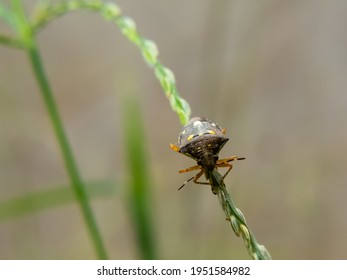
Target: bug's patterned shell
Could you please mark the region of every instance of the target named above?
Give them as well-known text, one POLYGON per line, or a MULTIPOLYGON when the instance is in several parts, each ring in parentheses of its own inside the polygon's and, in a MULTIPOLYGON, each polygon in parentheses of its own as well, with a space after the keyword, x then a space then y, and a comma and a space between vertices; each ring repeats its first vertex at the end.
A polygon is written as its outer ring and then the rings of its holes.
POLYGON ((216 123, 205 118, 201 117, 193 117, 185 127, 184 125, 182 132, 180 133, 178 141, 181 148, 183 146, 194 139, 194 138, 198 138, 204 135, 215 135, 223 137, 225 137, 224 134, 223 129, 216 123))
POLYGON ((220 151, 228 139, 224 134, 224 130, 216 123, 205 118, 199 117, 193 117, 189 122, 183 129, 179 136, 179 142, 180 148, 179 152, 184 154, 196 160, 198 164, 202 166, 206 169, 213 170, 215 164, 218 159, 218 155, 220 151))

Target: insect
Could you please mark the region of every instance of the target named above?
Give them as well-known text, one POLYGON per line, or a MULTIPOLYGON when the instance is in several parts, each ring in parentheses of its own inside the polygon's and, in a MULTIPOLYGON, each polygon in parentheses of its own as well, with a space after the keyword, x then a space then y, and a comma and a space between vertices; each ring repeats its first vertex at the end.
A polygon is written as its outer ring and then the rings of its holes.
POLYGON ((202 117, 193 117, 183 129, 179 135, 178 141, 178 145, 170 144, 171 149, 194 159, 197 163, 197 165, 179 171, 179 173, 183 173, 192 171, 199 170, 197 174, 183 183, 179 190, 192 180, 195 184, 210 185, 213 193, 217 194, 219 188, 223 183, 224 178, 226 177, 231 170, 233 166, 230 162, 237 160, 243 160, 246 158, 234 156, 223 159, 219 159, 218 154, 229 139, 225 135, 226 130, 221 128, 217 123, 202 117), (217 169, 221 167, 229 168, 223 176, 217 169), (206 182, 199 181, 200 177, 205 173, 206 182))

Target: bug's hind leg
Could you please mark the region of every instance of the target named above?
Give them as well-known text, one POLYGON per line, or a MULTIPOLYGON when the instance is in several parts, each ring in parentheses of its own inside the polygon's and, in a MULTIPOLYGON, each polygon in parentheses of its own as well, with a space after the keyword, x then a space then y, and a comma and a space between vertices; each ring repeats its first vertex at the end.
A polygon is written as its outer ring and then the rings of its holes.
MULTIPOLYGON (((182 189, 187 183, 193 180, 194 183, 199 184, 206 185, 210 185, 210 183, 206 182, 201 182, 197 180, 204 174, 204 170, 202 168, 198 174, 197 172, 197 174, 186 181, 184 182, 182 186, 178 188, 178 190, 182 189)), ((188 171, 184 171, 187 172, 188 172, 188 171)), ((188 170, 190 171, 192 170, 188 170)))

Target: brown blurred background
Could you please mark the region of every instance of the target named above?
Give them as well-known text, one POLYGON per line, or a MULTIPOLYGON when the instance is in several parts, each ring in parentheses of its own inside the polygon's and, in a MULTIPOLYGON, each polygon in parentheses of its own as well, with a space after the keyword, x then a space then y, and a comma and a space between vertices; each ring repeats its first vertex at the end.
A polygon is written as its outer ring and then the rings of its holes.
MULTIPOLYGON (((347 2, 318 0, 298 1, 220 1, 194 0, 190 1, 118 0, 123 12, 134 19, 141 34, 157 43, 161 61, 175 73, 179 92, 192 106, 192 114, 208 117, 226 128, 230 139, 220 156, 243 155, 248 160, 237 163, 226 181, 230 193, 260 243, 265 245, 275 259, 347 259, 347 187, 347 125, 347 2)), ((46 68, 84 180, 110 179, 120 183, 127 179, 123 141, 120 96, 132 92, 140 100, 146 128, 153 201, 152 210, 160 259, 249 259, 242 240, 234 235, 209 187, 190 184, 180 191, 175 191, 191 174, 179 175, 176 170, 194 165, 193 161, 170 150, 169 143, 175 143, 181 127, 152 71, 144 62, 137 48, 125 39, 116 26, 101 19, 99 15, 86 12, 70 13, 53 22, 39 34, 39 41, 46 68)), ((28 193, 69 184, 58 147, 42 100, 25 54, 21 51, 0 46, 0 202, 28 193)), ((0 223, 0 259, 87 259, 96 258, 77 203, 69 204, 5 221, 0 223)), ((127 190, 120 184, 115 195, 93 200, 93 206, 111 258, 118 259, 138 258, 134 232, 126 202, 127 190)), ((35 1, 25 1, 31 12, 35 1)), ((0 30, 8 30, 1 22, 0 30)))

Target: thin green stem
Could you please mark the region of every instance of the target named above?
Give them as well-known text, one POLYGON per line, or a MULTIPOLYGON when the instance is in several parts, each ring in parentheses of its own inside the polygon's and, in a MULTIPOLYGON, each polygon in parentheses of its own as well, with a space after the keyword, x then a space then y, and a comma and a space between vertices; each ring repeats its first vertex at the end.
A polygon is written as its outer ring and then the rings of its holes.
POLYGON ((27 20, 25 14, 21 1, 13 0, 12 5, 13 9, 16 13, 16 26, 19 34, 26 48, 26 50, 39 86, 49 115, 63 156, 66 169, 70 177, 71 183, 77 199, 81 208, 84 218, 93 241, 95 248, 100 259, 107 259, 107 255, 90 205, 85 186, 81 178, 68 140, 60 117, 56 103, 54 99, 52 90, 45 72, 37 45, 33 33, 27 20))
POLYGON ((35 33, 28 20, 21 0, 11 0, 11 12, 2 6, 0 11, 1 17, 6 19, 16 31, 19 39, 12 39, 5 36, 0 36, 0 42, 13 47, 21 47, 25 49, 29 59, 48 112, 58 142, 61 150, 67 172, 70 178, 71 184, 76 197, 79 204, 97 254, 99 259, 107 259, 106 251, 102 241, 101 236, 92 211, 85 184, 82 180, 68 140, 59 114, 57 105, 54 99, 52 90, 45 72, 36 41, 35 33))
POLYGON ((81 209, 88 229, 98 256, 101 259, 107 259, 107 254, 100 235, 99 230, 90 205, 89 199, 87 195, 85 183, 82 180, 74 157, 63 126, 53 94, 52 90, 45 72, 33 31, 28 21, 21 1, 19 0, 12 0, 12 8, 15 13, 16 28, 25 47, 29 59, 31 63, 34 74, 36 78, 50 118, 53 126, 54 131, 62 153, 66 169, 70 178, 71 184, 81 209))
POLYGON ((107 254, 101 238, 99 230, 94 217, 86 191, 86 187, 80 176, 77 166, 60 117, 56 103, 53 96, 52 91, 44 70, 39 52, 34 38, 31 46, 27 51, 35 75, 38 83, 54 129, 64 160, 66 169, 69 175, 71 183, 80 206, 86 223, 93 241, 97 254, 100 259, 107 259, 107 254))
POLYGON ((19 48, 19 49, 23 48, 23 45, 21 41, 17 39, 2 35, 0 35, 0 44, 6 45, 6 46, 15 48, 19 48))
POLYGON ((107 259, 107 254, 104 246, 101 237, 90 203, 87 193, 86 186, 81 177, 67 137, 59 114, 57 105, 54 99, 52 90, 45 72, 42 61, 36 41, 35 32, 27 18, 23 4, 21 0, 11 0, 11 11, 0 5, 0 17, 5 19, 18 34, 18 40, 1 35, 0 42, 9 46, 16 47, 23 47, 26 51, 43 98, 58 142, 61 150, 67 172, 70 178, 71 184, 76 197, 79 204, 92 240, 97 254, 100 259, 107 259))
POLYGON ((242 235, 244 242, 250 256, 254 259, 263 260, 267 260, 271 259, 271 255, 267 250, 264 245, 258 244, 254 235, 250 230, 247 224, 244 216, 240 209, 237 208, 234 203, 229 194, 223 181, 222 176, 217 170, 214 170, 212 174, 215 180, 213 181, 216 183, 215 190, 227 220, 229 220, 232 228, 236 235, 238 236, 242 235))

